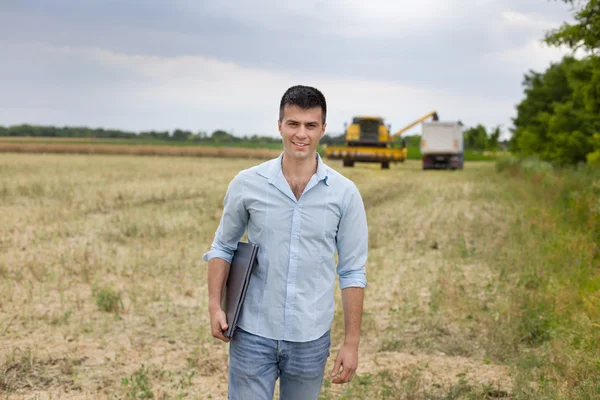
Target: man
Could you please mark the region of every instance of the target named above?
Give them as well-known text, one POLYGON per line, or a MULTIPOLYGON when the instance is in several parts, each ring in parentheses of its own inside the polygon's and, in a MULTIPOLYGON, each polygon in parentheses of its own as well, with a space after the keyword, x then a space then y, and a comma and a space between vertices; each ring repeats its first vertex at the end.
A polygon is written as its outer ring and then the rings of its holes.
POLYGON ((330 330, 334 314, 334 292, 336 271, 339 275, 345 323, 345 340, 339 351, 331 374, 333 383, 345 383, 351 380, 358 365, 358 353, 368 242, 367 221, 361 196, 353 183, 324 164, 316 150, 326 127, 326 101, 321 92, 312 87, 295 86, 288 89, 281 99, 278 126, 283 141, 283 151, 280 157, 241 172, 232 180, 225 196, 223 214, 210 251, 202 257, 208 264, 209 309, 212 336, 228 343, 223 331, 228 327, 221 300, 233 253, 246 229, 249 242, 259 245, 258 262, 251 277, 237 328, 230 343, 229 399, 272 399, 276 379, 280 379, 281 400, 307 400, 318 399, 330 346, 330 330), (338 251, 338 267, 333 256, 338 251))

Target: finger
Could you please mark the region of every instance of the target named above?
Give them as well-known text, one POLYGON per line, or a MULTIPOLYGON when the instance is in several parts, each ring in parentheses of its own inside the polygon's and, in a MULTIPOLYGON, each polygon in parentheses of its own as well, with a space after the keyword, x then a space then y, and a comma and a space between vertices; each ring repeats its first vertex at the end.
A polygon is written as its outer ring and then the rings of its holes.
POLYGON ((344 369, 342 375, 342 379, 346 382, 350 381, 352 376, 353 376, 357 368, 357 364, 351 363, 349 366, 347 362, 343 367, 344 369))
POLYGON ((221 330, 225 330, 228 328, 227 319, 225 313, 221 311, 221 312, 217 314, 216 320, 218 321, 218 324, 221 328, 221 330))
POLYGON ((351 374, 351 372, 346 368, 345 367, 340 375, 340 380, 345 383, 346 382, 347 382, 349 377, 351 374))
POLYGON ((334 366, 331 372, 331 375, 332 377, 338 375, 339 370, 342 363, 342 360, 339 354, 335 361, 334 366))
POLYGON ((344 368, 344 369, 340 377, 340 380, 345 383, 345 382, 349 382, 351 381, 354 374, 354 369, 350 368, 344 368))
POLYGON ((214 324, 211 328, 211 333, 214 338, 227 342, 230 340, 225 336, 224 335, 224 330, 220 329, 221 323, 216 323, 218 324, 214 324))
POLYGON ((219 338, 225 342, 227 342, 230 340, 224 334, 228 327, 228 325, 225 321, 221 321, 220 326, 221 326, 221 330, 219 333, 219 338))
POLYGON ((343 366, 342 368, 342 372, 332 380, 332 383, 337 384, 342 384, 347 382, 342 378, 343 370, 343 366))
POLYGON ((213 333, 213 337, 227 343, 230 339, 225 336, 222 331, 221 332, 213 333))
POLYGON ((226 343, 227 343, 231 340, 230 339, 222 334, 220 334, 218 338, 219 339, 226 343))
POLYGON ((342 376, 344 373, 344 367, 342 364, 341 368, 338 368, 338 370, 335 376, 332 381, 332 383, 339 384, 344 383, 342 376))

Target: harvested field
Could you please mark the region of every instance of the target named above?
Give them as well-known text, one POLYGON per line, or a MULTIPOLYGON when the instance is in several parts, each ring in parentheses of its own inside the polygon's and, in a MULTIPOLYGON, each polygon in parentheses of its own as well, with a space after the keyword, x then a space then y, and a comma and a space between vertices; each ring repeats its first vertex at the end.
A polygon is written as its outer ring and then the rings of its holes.
MULTIPOLYGON (((0 155, 0 391, 9 399, 157 398, 226 399, 228 346, 211 339, 208 325, 205 263, 200 258, 210 245, 221 214, 223 196, 230 179, 240 170, 254 165, 259 161, 243 159, 64 155, 7 153, 0 155)), ((464 172, 421 171, 419 162, 408 162, 385 171, 372 164, 344 170, 339 164, 331 164, 356 182, 364 198, 370 229, 370 252, 359 370, 353 383, 337 387, 326 380, 321 399, 373 399, 490 398, 510 396, 513 384, 508 366, 492 355, 490 338, 497 333, 492 310, 502 299, 492 248, 504 245, 508 224, 520 211, 505 193, 508 185, 489 163, 468 163, 464 172)), ((331 369, 337 349, 343 340, 343 316, 338 292, 332 340, 332 354, 327 368, 331 369)), ((98 153, 98 149, 81 146, 81 150, 98 153)), ((175 152, 195 149, 167 148, 175 152)))

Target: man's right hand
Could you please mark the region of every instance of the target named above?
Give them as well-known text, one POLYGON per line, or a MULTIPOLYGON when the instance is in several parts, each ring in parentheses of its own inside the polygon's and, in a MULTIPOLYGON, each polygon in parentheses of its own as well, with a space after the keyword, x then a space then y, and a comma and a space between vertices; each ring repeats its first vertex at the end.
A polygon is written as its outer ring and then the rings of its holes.
POLYGON ((226 343, 227 343, 231 340, 224 335, 223 331, 227 329, 228 325, 226 321, 226 315, 222 309, 219 307, 210 311, 210 318, 211 332, 212 336, 226 343))

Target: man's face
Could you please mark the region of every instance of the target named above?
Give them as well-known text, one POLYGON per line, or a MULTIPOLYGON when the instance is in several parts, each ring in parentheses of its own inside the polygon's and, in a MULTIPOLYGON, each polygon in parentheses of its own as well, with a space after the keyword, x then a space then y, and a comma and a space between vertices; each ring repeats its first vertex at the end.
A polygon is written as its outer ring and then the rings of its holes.
POLYGON ((325 131, 326 125, 322 123, 322 109, 318 107, 307 109, 303 109, 297 106, 285 106, 282 120, 278 122, 278 128, 283 140, 283 144, 285 156, 300 161, 314 157, 320 139, 323 135, 325 131))

